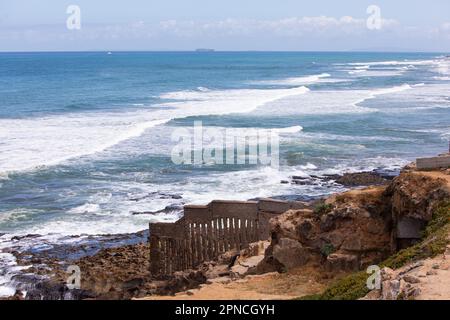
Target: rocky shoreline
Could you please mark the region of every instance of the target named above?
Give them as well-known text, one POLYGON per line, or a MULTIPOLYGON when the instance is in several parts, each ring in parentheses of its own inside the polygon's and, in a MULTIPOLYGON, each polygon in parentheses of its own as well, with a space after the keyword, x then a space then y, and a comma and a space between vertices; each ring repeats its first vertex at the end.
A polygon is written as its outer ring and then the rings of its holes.
MULTIPOLYGON (((338 176, 312 177, 308 179, 320 179, 356 189, 322 199, 308 199, 308 209, 287 212, 272 221, 272 240, 265 243, 254 244, 242 252, 229 252, 216 261, 206 262, 196 270, 179 272, 168 278, 152 279, 149 273, 149 248, 147 242, 148 232, 144 231, 134 234, 84 237, 70 245, 65 244, 46 250, 11 248, 5 251, 15 256, 18 265, 28 267, 13 278, 18 290, 10 299, 127 299, 151 296, 170 296, 221 281, 227 282, 253 275, 271 272, 284 273, 294 272, 298 268, 307 268, 314 270, 317 286, 310 286, 316 289, 344 274, 358 270, 372 263, 378 263, 397 250, 392 242, 393 211, 398 205, 402 212, 407 209, 416 213, 422 209, 428 212, 432 209, 421 207, 425 197, 434 201, 449 196, 438 187, 442 194, 435 195, 431 187, 427 189, 427 181, 404 181, 396 176, 396 172, 376 171, 353 173, 338 176), (68 265, 78 265, 81 270, 81 290, 68 290, 66 283, 68 275, 66 271, 68 265), (396 199, 405 196, 398 192, 410 184, 423 191, 422 195, 414 191, 412 198, 417 209, 403 207, 408 204, 396 199), (375 185, 369 188, 360 189, 369 185, 375 185)), ((305 178, 292 176, 288 184, 308 183, 305 178)), ((395 246, 406 246, 408 244, 396 242, 395 246)), ((408 168, 402 175, 410 175, 408 168)), ((39 237, 39 235, 28 235, 27 237, 39 237)), ((166 208, 173 211, 179 208, 166 208)), ((315 293, 306 290, 305 294, 315 293)), ((151 213, 134 213, 139 214, 155 214, 151 213)), ((18 243, 24 239, 16 239, 18 243)))

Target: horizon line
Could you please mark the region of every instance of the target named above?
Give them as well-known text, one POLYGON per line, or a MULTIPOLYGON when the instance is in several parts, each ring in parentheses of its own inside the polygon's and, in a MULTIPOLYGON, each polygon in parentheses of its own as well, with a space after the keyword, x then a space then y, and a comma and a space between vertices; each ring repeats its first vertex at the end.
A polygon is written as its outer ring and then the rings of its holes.
POLYGON ((106 49, 98 50, 0 50, 0 53, 103 53, 107 52, 116 53, 197 53, 201 54, 228 53, 242 53, 246 52, 265 53, 430 53, 443 54, 450 53, 450 51, 437 51, 415 50, 225 50, 207 49, 211 51, 199 51, 199 49, 181 50, 176 49, 144 50, 111 50, 106 49))

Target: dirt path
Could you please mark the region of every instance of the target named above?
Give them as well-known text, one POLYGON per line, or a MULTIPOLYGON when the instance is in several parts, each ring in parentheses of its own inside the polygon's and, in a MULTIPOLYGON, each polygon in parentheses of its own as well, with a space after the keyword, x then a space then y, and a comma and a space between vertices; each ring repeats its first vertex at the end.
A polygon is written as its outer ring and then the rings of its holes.
POLYGON ((220 278, 209 284, 203 285, 199 289, 189 290, 186 292, 179 293, 175 296, 150 296, 143 299, 148 300, 282 300, 291 299, 305 295, 317 293, 323 290, 326 286, 329 280, 321 279, 319 274, 312 268, 302 268, 281 274, 277 273, 269 273, 261 275, 249 276, 239 280, 232 281, 228 278, 220 278))
POLYGON ((415 272, 421 282, 419 283, 420 293, 416 298, 416 300, 437 300, 444 299, 446 300, 450 299, 450 245, 447 248, 446 254, 438 256, 432 259, 423 260, 424 265, 415 272))

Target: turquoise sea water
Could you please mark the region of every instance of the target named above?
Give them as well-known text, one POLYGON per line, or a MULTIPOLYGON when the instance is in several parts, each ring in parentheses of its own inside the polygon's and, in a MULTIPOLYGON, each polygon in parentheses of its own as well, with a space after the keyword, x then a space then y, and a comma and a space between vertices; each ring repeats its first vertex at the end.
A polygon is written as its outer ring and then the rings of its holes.
POLYGON ((0 53, 0 232, 7 243, 12 235, 34 233, 48 236, 134 232, 145 228, 150 220, 174 220, 180 215, 177 210, 154 215, 133 215, 133 212, 157 211, 169 206, 176 208, 185 203, 205 203, 213 199, 245 199, 278 195, 317 196, 340 190, 339 186, 324 182, 305 185, 279 184, 293 175, 317 175, 350 171, 398 168, 416 157, 445 151, 450 134, 450 60, 441 54, 385 53, 219 53, 160 52, 156 53, 0 53), (280 169, 251 165, 180 166, 172 163, 170 156, 174 144, 170 134, 177 128, 191 128, 194 121, 202 121, 204 127, 274 129, 280 132, 280 169))

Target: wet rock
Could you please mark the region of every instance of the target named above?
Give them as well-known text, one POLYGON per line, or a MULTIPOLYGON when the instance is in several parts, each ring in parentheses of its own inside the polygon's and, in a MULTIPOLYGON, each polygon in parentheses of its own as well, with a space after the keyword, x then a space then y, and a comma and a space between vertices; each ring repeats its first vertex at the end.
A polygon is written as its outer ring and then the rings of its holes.
POLYGON ((133 215, 154 215, 162 213, 166 213, 166 214, 179 212, 180 214, 183 210, 183 206, 178 204, 175 204, 167 206, 163 209, 155 211, 150 211, 138 212, 134 211, 130 213, 133 215))
POLYGON ((311 181, 309 180, 293 180, 292 183, 298 185, 306 185, 311 184, 311 181))
POLYGON ((309 180, 309 179, 308 177, 300 176, 292 176, 291 178, 294 180, 309 180))
POLYGON ((178 194, 173 194, 157 192, 153 192, 144 196, 135 198, 130 198, 129 201, 133 201, 136 202, 147 199, 148 198, 167 199, 182 199, 182 196, 178 194))
POLYGON ((335 181, 343 176, 335 174, 326 174, 321 177, 315 176, 311 176, 317 178, 318 178, 325 181, 335 181))
POLYGON ((39 282, 34 286, 27 291, 26 300, 79 300, 91 298, 95 297, 95 295, 89 291, 76 289, 72 290, 68 289, 65 284, 61 283, 56 283, 52 281, 45 281, 43 282, 39 282))
POLYGON ((387 180, 374 172, 361 172, 357 173, 346 173, 335 180, 335 182, 342 185, 351 187, 352 186, 360 186, 377 185, 386 184, 387 180))
POLYGON ((374 169, 372 172, 383 178, 387 180, 392 180, 400 174, 400 169, 383 169, 379 168, 381 169, 374 169))
POLYGON ((36 234, 28 234, 24 236, 15 236, 10 239, 13 240, 17 240, 15 241, 22 240, 28 238, 37 238, 41 236, 42 235, 36 234))

